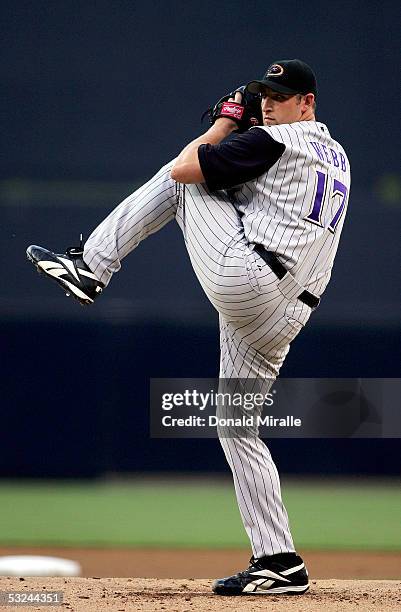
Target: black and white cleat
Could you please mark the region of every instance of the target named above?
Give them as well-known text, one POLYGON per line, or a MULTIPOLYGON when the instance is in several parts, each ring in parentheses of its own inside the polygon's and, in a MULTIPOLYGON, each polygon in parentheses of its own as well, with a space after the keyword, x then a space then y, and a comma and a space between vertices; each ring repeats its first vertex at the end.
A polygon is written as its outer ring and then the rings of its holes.
POLYGON ((57 282, 65 291, 67 296, 71 296, 78 300, 82 305, 90 305, 101 293, 104 286, 97 278, 83 260, 83 255, 82 236, 80 247, 71 247, 66 250, 65 254, 58 254, 51 251, 40 246, 32 245, 28 247, 26 253, 28 258, 35 266, 39 273, 43 273, 48 277, 57 282))
POLYGON ((294 553, 283 553, 259 559, 251 558, 249 568, 232 576, 216 580, 212 587, 213 592, 219 595, 256 595, 260 594, 269 595, 299 595, 305 593, 309 588, 308 574, 302 559, 294 553))

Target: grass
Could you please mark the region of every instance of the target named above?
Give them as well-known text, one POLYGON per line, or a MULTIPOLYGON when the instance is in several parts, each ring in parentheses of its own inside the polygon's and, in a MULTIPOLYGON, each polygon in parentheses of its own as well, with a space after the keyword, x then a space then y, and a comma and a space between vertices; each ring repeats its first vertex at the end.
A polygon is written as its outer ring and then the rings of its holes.
MULTIPOLYGON (((38 545, 71 546, 211 548, 249 547, 236 504, 233 488, 230 483, 209 484, 202 481, 172 482, 134 481, 130 483, 15 483, 3 482, 0 486, 0 545, 38 545)), ((353 485, 334 482, 330 484, 286 484, 284 491, 284 499, 290 518, 292 529, 297 546, 304 549, 401 550, 401 523, 400 518, 401 492, 399 487, 369 484, 353 485)))

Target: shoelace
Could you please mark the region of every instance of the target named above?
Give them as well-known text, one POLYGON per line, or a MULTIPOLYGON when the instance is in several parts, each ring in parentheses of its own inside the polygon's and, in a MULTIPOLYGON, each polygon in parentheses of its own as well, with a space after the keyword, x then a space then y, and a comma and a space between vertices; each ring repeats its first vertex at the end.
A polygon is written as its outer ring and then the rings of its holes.
POLYGON ((257 559, 256 559, 252 556, 249 562, 249 566, 248 569, 238 573, 237 576, 242 578, 243 577, 247 577, 250 571, 250 570, 255 569, 260 570, 265 569, 258 561, 257 559))
POLYGON ((74 257, 78 257, 83 255, 84 248, 83 247, 83 236, 81 232, 80 237, 80 242, 79 247, 68 247, 66 250, 66 254, 69 256, 74 257))
MULTIPOLYGON (((243 578, 241 577, 246 578, 251 570, 263 570, 268 568, 263 564, 257 559, 256 559, 252 556, 249 561, 249 566, 247 570, 238 573, 237 576, 243 578)), ((274 569, 275 572, 279 574, 285 568, 283 567, 280 569, 274 569)))

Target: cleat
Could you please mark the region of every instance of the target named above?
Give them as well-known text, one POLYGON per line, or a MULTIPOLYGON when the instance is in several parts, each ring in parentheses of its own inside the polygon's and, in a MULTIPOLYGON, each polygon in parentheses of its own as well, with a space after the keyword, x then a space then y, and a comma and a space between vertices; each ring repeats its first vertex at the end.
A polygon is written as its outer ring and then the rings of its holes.
POLYGON ((71 247, 67 249, 65 254, 57 254, 42 247, 34 245, 29 246, 26 252, 28 258, 35 266, 38 272, 44 274, 58 283, 63 289, 67 297, 71 296, 78 300, 82 305, 88 305, 93 303, 96 298, 101 294, 104 286, 97 278, 83 260, 83 255, 82 234, 80 247, 71 247))
POLYGON ((302 559, 294 553, 281 553, 273 556, 257 559, 251 556, 249 569, 232 576, 216 580, 211 588, 216 595, 256 595, 261 594, 270 595, 299 595, 305 593, 309 588, 308 573, 302 559))

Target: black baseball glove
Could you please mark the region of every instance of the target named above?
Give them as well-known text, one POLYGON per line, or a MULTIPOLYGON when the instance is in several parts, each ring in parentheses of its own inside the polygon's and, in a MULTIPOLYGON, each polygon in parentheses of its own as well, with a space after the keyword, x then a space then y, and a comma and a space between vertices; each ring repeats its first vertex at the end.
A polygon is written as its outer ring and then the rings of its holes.
POLYGON ((222 97, 214 106, 210 108, 203 114, 202 119, 207 115, 209 119, 210 125, 213 125, 218 118, 223 117, 229 118, 236 122, 238 126, 238 132, 243 132, 256 125, 263 125, 261 109, 261 101, 260 94, 253 94, 246 90, 246 86, 241 86, 232 92, 222 97), (242 93, 242 99, 241 103, 229 101, 230 98, 234 98, 236 92, 242 93))

